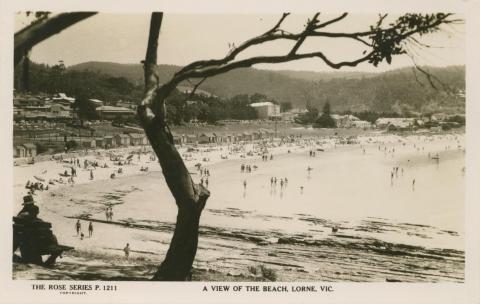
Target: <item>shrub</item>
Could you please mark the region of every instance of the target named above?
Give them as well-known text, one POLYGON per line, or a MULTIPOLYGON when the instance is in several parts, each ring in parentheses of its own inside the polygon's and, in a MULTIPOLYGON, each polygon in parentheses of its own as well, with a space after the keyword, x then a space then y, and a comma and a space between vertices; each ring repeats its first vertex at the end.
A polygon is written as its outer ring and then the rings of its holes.
POLYGON ((74 140, 70 140, 66 142, 65 147, 68 149, 66 150, 74 149, 78 147, 78 143, 74 140))
POLYGON ((263 265, 261 265, 260 268, 262 276, 263 277, 271 281, 276 281, 277 279, 277 275, 275 270, 267 267, 263 265))

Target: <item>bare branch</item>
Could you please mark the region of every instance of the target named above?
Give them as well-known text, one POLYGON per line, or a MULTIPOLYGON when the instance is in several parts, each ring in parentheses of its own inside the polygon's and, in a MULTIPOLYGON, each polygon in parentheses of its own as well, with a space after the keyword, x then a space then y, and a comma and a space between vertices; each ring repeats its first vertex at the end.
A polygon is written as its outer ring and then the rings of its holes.
POLYGON ((313 17, 307 24, 304 31, 300 34, 300 36, 290 52, 290 54, 295 54, 299 48, 303 43, 310 33, 313 32, 317 25, 319 13, 316 13, 313 17))
POLYGON ((352 67, 357 65, 362 62, 367 61, 370 57, 372 53, 369 54, 359 59, 352 61, 346 61, 335 63, 330 60, 321 52, 311 52, 313 53, 291 54, 280 56, 264 56, 254 57, 238 61, 225 65, 217 67, 213 67, 201 70, 193 70, 182 76, 184 77, 195 78, 205 77, 209 77, 224 73, 234 69, 241 68, 250 67, 256 64, 265 63, 279 63, 302 59, 309 58, 314 58, 316 57, 322 59, 329 67, 336 69, 346 66, 352 67))
POLYGON ((318 29, 323 28, 329 25, 337 22, 340 21, 345 18, 348 14, 349 13, 343 13, 343 14, 338 17, 337 17, 326 22, 320 24, 315 27, 315 29, 318 29))
POLYGON ((80 21, 97 14, 93 12, 76 12, 74 13, 63 13, 51 18, 41 19, 40 21, 30 25, 15 33, 14 40, 14 65, 16 66, 21 60, 22 56, 34 46, 44 40, 54 35, 59 33, 63 30, 80 21))
POLYGON ((201 79, 193 88, 189 95, 189 98, 193 97, 195 93, 198 88, 207 78, 208 77, 205 77, 201 79))
POLYGON ((265 35, 267 35, 273 33, 279 29, 280 27, 280 26, 286 18, 286 17, 290 15, 290 13, 283 13, 282 17, 280 19, 275 25, 275 26, 264 34, 265 35))
POLYGON ((421 86, 424 87, 424 85, 419 79, 417 76, 417 70, 414 66, 412 69, 416 82, 421 86))
POLYGON ((389 14, 385 14, 383 15, 379 14, 379 20, 377 22, 377 27, 381 27, 382 24, 384 20, 388 15, 389 14))
MULTIPOLYGON (((425 70, 419 66, 411 55, 407 54, 409 56, 413 63, 416 70, 420 71, 427 79, 430 85, 433 89, 438 90, 437 86, 435 85, 434 81, 438 82, 443 88, 445 90, 450 90, 450 88, 437 77, 429 72, 425 70)), ((415 73, 415 78, 418 79, 416 75, 415 73)))

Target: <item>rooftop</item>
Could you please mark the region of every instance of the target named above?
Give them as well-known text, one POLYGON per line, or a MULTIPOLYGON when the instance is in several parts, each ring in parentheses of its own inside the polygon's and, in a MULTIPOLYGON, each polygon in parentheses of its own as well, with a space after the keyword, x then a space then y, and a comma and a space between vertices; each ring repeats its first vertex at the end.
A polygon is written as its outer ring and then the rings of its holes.
POLYGON ((255 107, 266 106, 275 105, 271 102, 256 102, 258 103, 254 103, 250 104, 251 107, 255 107))
POLYGON ((96 108, 96 111, 103 112, 115 112, 134 113, 134 111, 130 109, 124 107, 106 106, 101 106, 96 108))

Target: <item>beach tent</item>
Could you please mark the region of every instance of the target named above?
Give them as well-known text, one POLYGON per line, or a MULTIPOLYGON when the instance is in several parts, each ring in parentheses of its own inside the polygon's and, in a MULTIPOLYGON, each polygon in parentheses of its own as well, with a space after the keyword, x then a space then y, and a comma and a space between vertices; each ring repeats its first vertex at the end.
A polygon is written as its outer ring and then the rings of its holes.
POLYGON ((36 156, 37 152, 37 149, 35 144, 31 143, 26 143, 22 145, 25 149, 25 157, 32 157, 36 156))
POLYGON ((126 134, 116 134, 114 138, 115 138, 115 142, 117 146, 129 146, 130 144, 130 136, 126 134))
POLYGON ((147 139, 146 138, 145 134, 141 133, 129 133, 128 135, 130 138, 130 144, 135 146, 138 145, 143 145, 147 143, 143 142, 147 139))
POLYGON ((20 158, 22 158, 26 156, 26 151, 25 147, 24 147, 20 145, 19 145, 15 147, 15 157, 20 158))
POLYGON ((113 136, 106 136, 104 137, 105 147, 107 148, 111 148, 116 146, 113 136))
POLYGON ((193 144, 197 142, 197 137, 194 135, 188 134, 190 135, 186 135, 186 141, 187 143, 191 143, 193 144))
POLYGON ((201 133, 198 137, 198 143, 201 144, 212 143, 216 142, 216 135, 213 133, 201 133))
POLYGON ((105 143, 104 138, 95 138, 95 147, 98 148, 103 148, 105 147, 105 143))

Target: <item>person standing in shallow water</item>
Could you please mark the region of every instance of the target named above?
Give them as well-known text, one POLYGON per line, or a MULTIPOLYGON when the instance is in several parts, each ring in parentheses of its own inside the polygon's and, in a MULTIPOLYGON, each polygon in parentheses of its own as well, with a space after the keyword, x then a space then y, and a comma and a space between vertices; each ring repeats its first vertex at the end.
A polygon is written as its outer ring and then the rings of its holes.
POLYGON ((89 233, 89 237, 92 237, 93 233, 93 225, 91 220, 89 223, 88 231, 89 233))
POLYGON ((80 220, 77 220, 75 227, 76 227, 77 237, 79 234, 81 229, 81 225, 80 220))
POLYGON ((130 250, 129 243, 127 243, 123 250, 124 250, 125 256, 126 259, 130 258, 129 257, 130 250))

